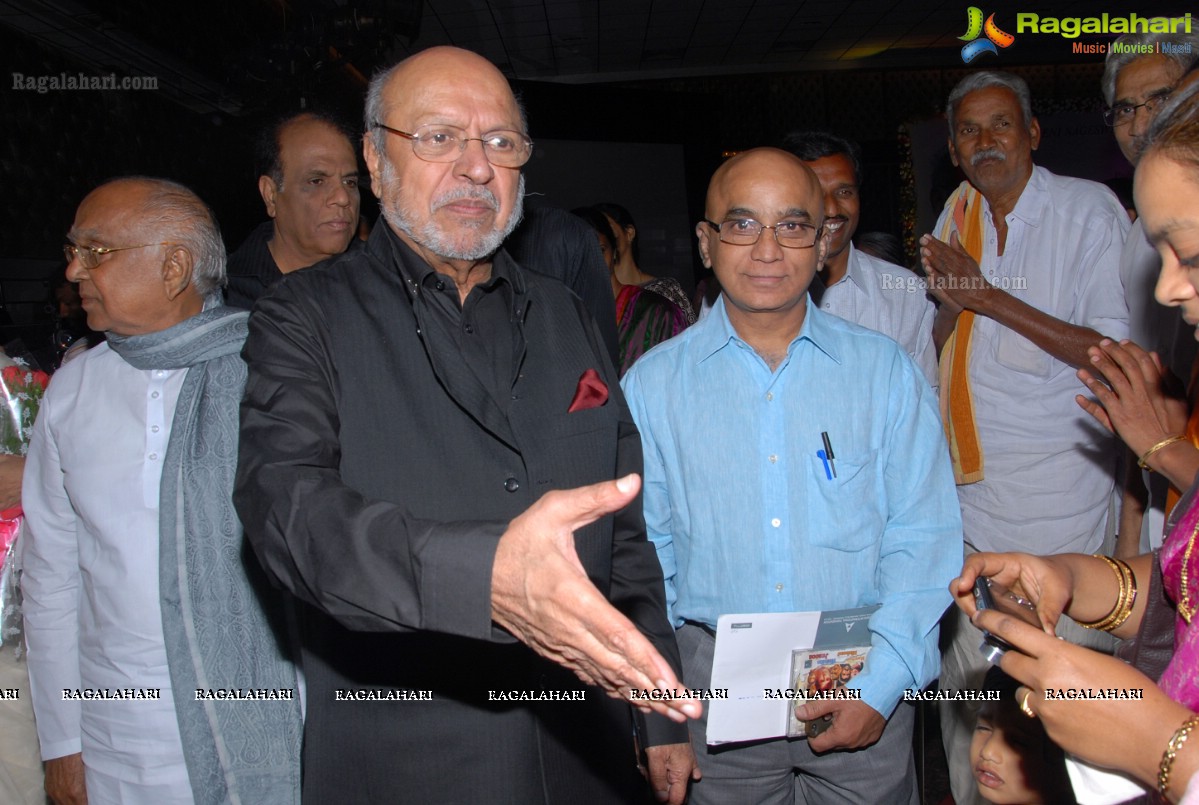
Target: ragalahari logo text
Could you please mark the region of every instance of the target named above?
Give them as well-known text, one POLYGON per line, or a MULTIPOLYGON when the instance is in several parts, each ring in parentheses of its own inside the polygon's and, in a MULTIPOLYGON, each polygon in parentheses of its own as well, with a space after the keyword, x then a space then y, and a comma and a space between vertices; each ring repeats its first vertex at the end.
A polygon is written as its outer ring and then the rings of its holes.
POLYGON ((987 52, 998 55, 997 47, 1008 48, 1016 38, 997 27, 994 21, 994 13, 987 17, 985 23, 982 9, 972 6, 967 9, 968 26, 965 35, 958 38, 968 43, 962 48, 961 55, 964 63, 969 63, 982 54, 987 52), (985 34, 985 38, 979 37, 985 34))

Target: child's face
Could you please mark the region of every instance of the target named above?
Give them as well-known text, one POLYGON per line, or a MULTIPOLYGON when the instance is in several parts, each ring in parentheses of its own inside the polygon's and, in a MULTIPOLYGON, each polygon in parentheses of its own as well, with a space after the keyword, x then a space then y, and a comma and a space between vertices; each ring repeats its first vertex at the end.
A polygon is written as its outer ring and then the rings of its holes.
POLYGON ((1035 722, 1018 713, 1013 718, 1006 714, 996 715, 993 708, 987 707, 980 713, 971 744, 971 762, 980 795, 989 802, 1001 805, 1036 805, 1047 802, 1043 787, 1049 778, 1046 760, 1046 742, 1043 733, 1035 722))

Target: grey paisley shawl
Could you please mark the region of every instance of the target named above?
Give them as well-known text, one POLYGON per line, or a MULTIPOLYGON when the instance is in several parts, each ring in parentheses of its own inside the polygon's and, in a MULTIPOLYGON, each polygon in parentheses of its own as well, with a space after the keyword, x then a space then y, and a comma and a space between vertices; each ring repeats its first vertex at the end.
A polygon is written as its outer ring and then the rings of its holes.
POLYGON ((247 372, 239 353, 247 334, 247 313, 218 305, 162 332, 130 337, 109 335, 109 346, 136 369, 189 369, 180 392, 163 469, 160 497, 160 597, 169 670, 189 777, 196 804, 290 805, 300 801, 301 710, 299 700, 197 700, 197 689, 294 690, 297 686, 295 669, 284 653, 283 599, 270 586, 244 541, 242 527, 231 502, 238 447, 239 409, 247 372))

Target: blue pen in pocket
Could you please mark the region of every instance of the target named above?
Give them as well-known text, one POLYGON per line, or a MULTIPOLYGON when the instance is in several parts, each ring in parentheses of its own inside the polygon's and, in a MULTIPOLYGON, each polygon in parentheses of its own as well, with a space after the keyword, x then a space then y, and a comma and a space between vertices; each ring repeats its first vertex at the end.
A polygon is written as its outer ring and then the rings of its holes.
POLYGON ((828 480, 833 480, 834 476, 831 465, 826 453, 823 449, 821 449, 816 451, 816 455, 823 463, 824 469, 828 480))

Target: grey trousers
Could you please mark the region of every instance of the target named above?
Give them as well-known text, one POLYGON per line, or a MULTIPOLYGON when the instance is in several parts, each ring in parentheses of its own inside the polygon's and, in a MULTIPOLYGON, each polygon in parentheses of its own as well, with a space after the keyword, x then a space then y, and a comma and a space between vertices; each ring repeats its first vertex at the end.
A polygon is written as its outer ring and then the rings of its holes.
MULTIPOLYGON (((690 722, 691 741, 704 779, 691 785, 690 805, 831 805, 844 803, 880 805, 917 805, 918 799, 912 747, 914 705, 900 702, 877 744, 862 750, 816 754, 809 749, 807 739, 778 739, 729 747, 708 747, 705 742, 707 709, 701 719, 690 722)), ((676 633, 683 663, 684 683, 691 688, 709 688, 715 640, 702 629, 686 624, 676 633)))

